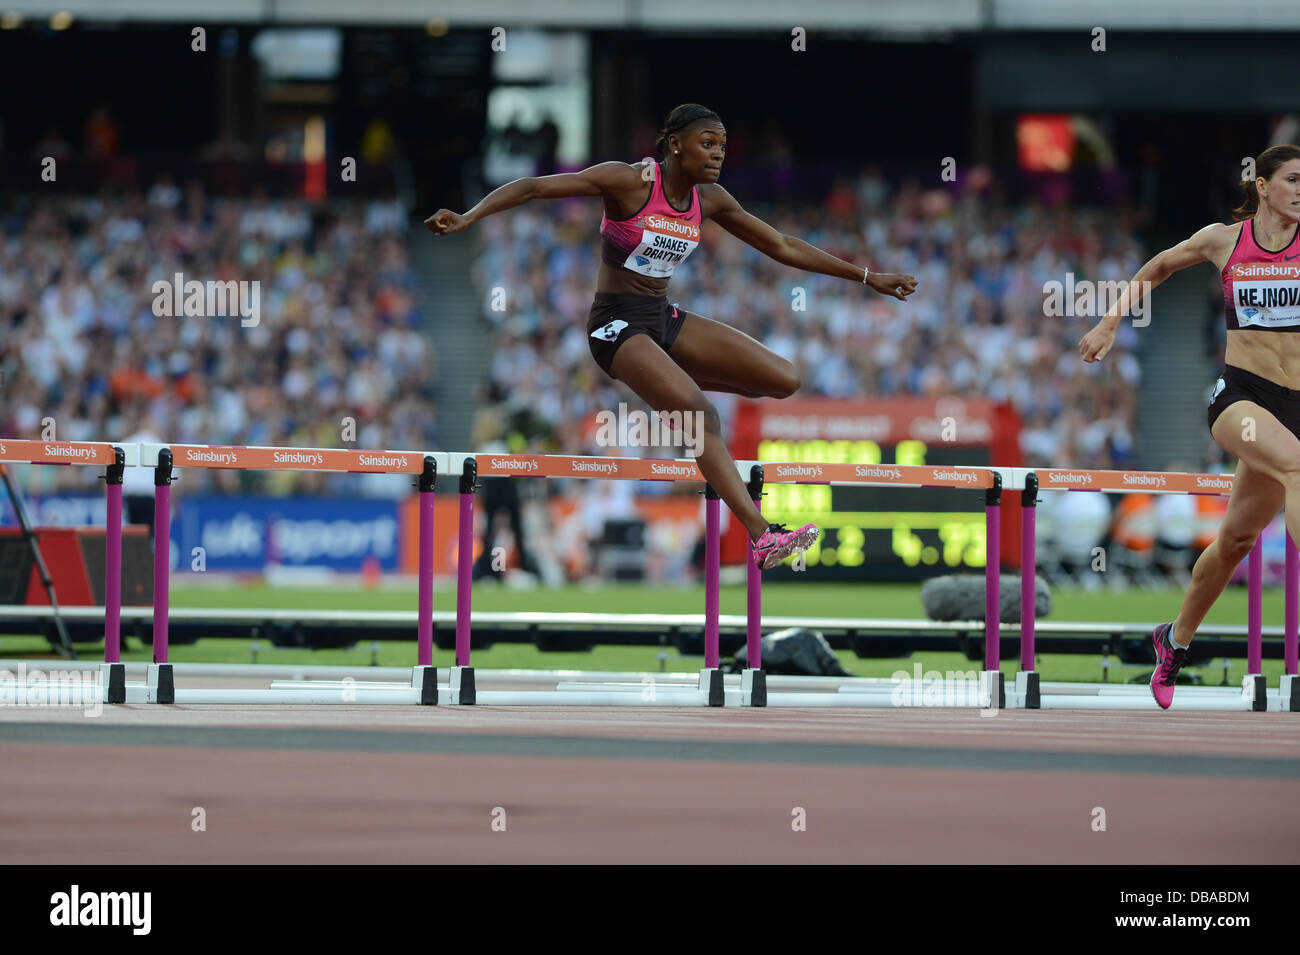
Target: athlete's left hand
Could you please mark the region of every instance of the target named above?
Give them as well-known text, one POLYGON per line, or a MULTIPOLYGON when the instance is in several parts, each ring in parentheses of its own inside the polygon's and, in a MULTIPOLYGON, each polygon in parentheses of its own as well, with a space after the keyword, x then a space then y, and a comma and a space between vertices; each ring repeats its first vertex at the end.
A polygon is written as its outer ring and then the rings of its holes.
POLYGON ((917 281, 914 276, 896 273, 870 273, 865 284, 881 294, 894 297, 905 301, 907 297, 914 292, 917 285, 917 281))

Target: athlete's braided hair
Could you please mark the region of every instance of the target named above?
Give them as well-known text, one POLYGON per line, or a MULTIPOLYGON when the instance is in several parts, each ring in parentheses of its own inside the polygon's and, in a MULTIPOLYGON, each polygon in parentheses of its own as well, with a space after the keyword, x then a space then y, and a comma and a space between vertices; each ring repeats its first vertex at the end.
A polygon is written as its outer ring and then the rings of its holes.
POLYGON ((694 102, 676 106, 667 116, 656 140, 655 146, 657 153, 661 156, 665 156, 668 142, 668 138, 670 134, 679 132, 698 121, 703 120, 714 120, 721 124, 721 119, 715 111, 694 102))
MULTIPOLYGON (((1283 164, 1293 159, 1300 159, 1300 147, 1292 144, 1279 144, 1270 147, 1260 154, 1256 161, 1256 178, 1261 177, 1268 181, 1283 164)), ((1233 221, 1241 221, 1252 218, 1259 209, 1259 197, 1255 178, 1242 180, 1243 189, 1245 193, 1245 200, 1233 213, 1233 221)))

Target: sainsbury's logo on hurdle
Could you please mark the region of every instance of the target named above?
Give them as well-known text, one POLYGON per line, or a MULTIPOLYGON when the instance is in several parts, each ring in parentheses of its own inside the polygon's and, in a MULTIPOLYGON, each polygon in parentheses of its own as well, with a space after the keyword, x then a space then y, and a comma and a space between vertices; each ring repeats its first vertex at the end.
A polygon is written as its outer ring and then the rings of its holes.
POLYGON ((541 468, 537 460, 529 458, 504 458, 492 457, 490 466, 495 469, 535 472, 541 468))
POLYGON ((229 451, 221 451, 185 449, 183 456, 184 462, 215 464, 236 464, 238 459, 236 453, 229 451))
POLYGON ((823 475, 823 469, 817 465, 782 465, 778 464, 775 469, 776 476, 781 477, 819 477, 823 475))
POLYGON ((698 457, 702 450, 704 430, 704 411, 665 411, 653 415, 638 409, 629 411, 626 402, 620 402, 617 411, 601 410, 596 415, 597 429, 594 442, 601 447, 682 447, 688 457, 698 457))
POLYGON ((855 474, 860 477, 883 478, 894 480, 902 479, 902 472, 896 468, 884 466, 864 465, 860 465, 855 468, 855 474))
POLYGON ((185 280, 183 273, 174 274, 174 281, 159 280, 152 283, 151 290, 155 297, 152 304, 152 312, 157 317, 240 317, 242 327, 254 327, 260 324, 260 280, 246 281, 241 280, 213 281, 185 280))
POLYGON ((1149 474, 1129 472, 1122 473, 1122 483, 1127 486, 1135 485, 1139 486, 1164 487, 1169 483, 1163 474, 1149 474))
POLYGON ((277 463, 314 465, 318 466, 324 464, 324 459, 323 455, 313 452, 285 451, 278 451, 273 454, 273 460, 277 463))
MULTIPOLYGON (((42 450, 47 456, 89 460, 93 460, 97 452, 92 448, 53 444, 46 444, 42 450)), ((0 454, 8 453, 2 444, 0 445, 0 454)))
POLYGON ((1044 486, 1061 485, 1089 485, 1093 483, 1093 474, 1085 472, 1057 471, 1050 470, 1043 472, 1044 486))

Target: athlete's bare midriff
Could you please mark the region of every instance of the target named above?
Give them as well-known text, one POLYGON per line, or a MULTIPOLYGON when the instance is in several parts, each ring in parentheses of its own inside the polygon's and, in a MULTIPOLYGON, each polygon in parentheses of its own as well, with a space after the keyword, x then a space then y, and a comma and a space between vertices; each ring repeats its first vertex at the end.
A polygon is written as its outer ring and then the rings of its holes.
MULTIPOLYGON (((608 266, 602 259, 599 269, 596 288, 596 293, 630 294, 660 297, 665 297, 671 279, 647 277, 627 269, 608 266)), ((603 200, 606 217, 612 220, 623 220, 633 215, 647 203, 653 189, 653 184, 641 178, 642 163, 629 165, 628 185, 625 190, 621 189, 617 195, 606 195, 603 200)), ((706 197, 707 184, 698 184, 702 217, 707 220, 709 213, 709 204, 706 197)), ((669 203, 680 208, 690 199, 675 201, 671 199, 669 203)))
POLYGON ((1225 363, 1243 369, 1289 389, 1300 390, 1300 334, 1249 329, 1228 330, 1225 363))
POLYGON ((666 296, 670 279, 656 279, 640 275, 627 269, 611 267, 601 261, 597 280, 596 293, 632 294, 659 297, 666 296))

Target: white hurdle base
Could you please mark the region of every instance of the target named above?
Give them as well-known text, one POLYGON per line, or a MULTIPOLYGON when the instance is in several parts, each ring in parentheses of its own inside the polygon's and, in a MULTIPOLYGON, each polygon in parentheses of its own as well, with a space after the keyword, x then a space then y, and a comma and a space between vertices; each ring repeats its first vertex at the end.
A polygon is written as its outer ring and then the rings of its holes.
POLYGON ((451 703, 457 705, 474 705, 477 701, 474 667, 453 666, 450 670, 449 685, 449 698, 451 703))
POLYGON ((762 669, 747 668, 742 671, 741 678, 741 706, 766 707, 768 702, 766 675, 762 669))
POLYGON ((146 702, 152 703, 171 704, 176 702, 175 695, 174 677, 172 665, 168 663, 160 664, 155 663, 148 665, 146 672, 146 680, 145 684, 147 691, 146 702))
MULTIPOLYGON (((452 703, 509 706, 597 706, 642 707, 757 706, 759 682, 766 691, 765 705, 782 707, 915 708, 959 708, 988 710, 995 679, 897 680, 891 678, 770 676, 754 670, 724 675, 719 669, 675 673, 489 670, 481 674, 492 690, 478 690, 472 668, 396 667, 348 667, 269 665, 104 663, 60 660, 58 667, 77 676, 11 681, 0 685, 0 701, 23 705, 89 706, 97 702, 138 704, 171 701, 179 704, 276 705, 435 705, 452 703), (169 678, 175 672, 187 683, 202 683, 205 676, 224 679, 272 678, 260 688, 176 688, 169 678)), ((1147 684, 1040 683, 1040 708, 1158 711, 1147 684)), ((1240 687, 1178 686, 1172 711, 1248 711, 1258 705, 1252 697, 1262 681, 1248 676, 1240 687)), ((1300 712, 1300 676, 1283 675, 1276 688, 1263 688, 1263 708, 1273 712, 1300 712)), ((1025 707, 1029 673, 1020 673, 1005 691, 1007 708, 1025 707)), ((0 661, 0 670, 20 672, 26 661, 0 661)))
POLYGON ((1300 712, 1300 676, 1285 674, 1280 678, 1279 695, 1282 710, 1292 712, 1300 712))
MULTIPOLYGON (((1041 707, 1045 709, 1075 708, 1080 709, 1120 709, 1160 711, 1148 684, 1093 684, 1054 682, 1042 684, 1041 707)), ((1253 695, 1254 688, 1262 682, 1246 677, 1241 687, 1189 686, 1177 686, 1170 711, 1259 711, 1284 709, 1281 693, 1263 688, 1264 700, 1258 705, 1253 695)))

